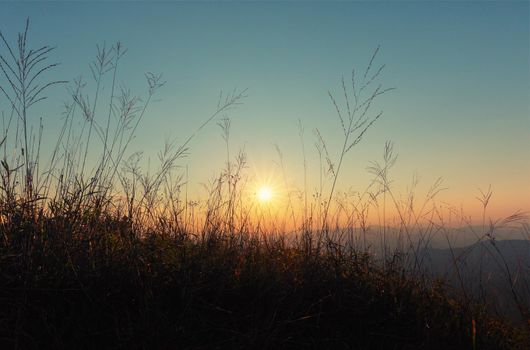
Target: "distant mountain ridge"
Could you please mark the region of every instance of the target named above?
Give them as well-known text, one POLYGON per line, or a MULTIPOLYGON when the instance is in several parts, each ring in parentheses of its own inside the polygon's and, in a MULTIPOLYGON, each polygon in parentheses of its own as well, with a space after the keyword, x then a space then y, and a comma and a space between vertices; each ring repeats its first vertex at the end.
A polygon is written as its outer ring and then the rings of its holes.
POLYGON ((521 320, 521 315, 513 294, 516 293, 519 302, 530 310, 530 240, 485 240, 469 246, 454 249, 448 248, 441 249, 429 248, 422 250, 419 255, 422 260, 422 265, 426 272, 433 277, 444 277, 456 291, 462 291, 462 287, 474 297, 488 300, 494 307, 495 311, 516 320, 521 320))

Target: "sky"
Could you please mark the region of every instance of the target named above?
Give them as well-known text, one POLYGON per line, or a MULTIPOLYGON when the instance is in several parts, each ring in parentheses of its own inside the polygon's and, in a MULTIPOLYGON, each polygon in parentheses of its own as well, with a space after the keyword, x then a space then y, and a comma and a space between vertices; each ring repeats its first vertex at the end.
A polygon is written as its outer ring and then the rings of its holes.
MULTIPOLYGON (((496 217, 510 214, 518 210, 530 211, 530 141, 529 2, 396 1, 384 2, 120 2, 0 2, 0 31, 10 39, 24 28, 25 18, 30 17, 30 42, 36 46, 46 44, 56 46, 52 58, 62 64, 53 71, 53 78, 68 80, 80 75, 90 78, 89 64, 96 54, 96 44, 121 42, 129 49, 120 67, 119 84, 139 94, 146 94, 144 72, 163 73, 165 84, 150 107, 130 148, 154 159, 167 138, 183 141, 215 110, 220 90, 248 89, 244 104, 226 114, 231 120, 230 147, 232 155, 244 148, 248 158, 248 173, 259 182, 271 179, 290 188, 303 188, 303 158, 298 126, 300 120, 305 130, 303 138, 307 160, 309 193, 317 189, 319 165, 313 130, 318 129, 326 141, 331 154, 336 156, 341 146, 341 125, 327 92, 333 93, 341 104, 341 76, 348 78, 353 68, 360 72, 365 69, 375 48, 380 47, 374 65, 386 64, 379 82, 395 89, 381 97, 372 108, 373 114, 383 110, 383 115, 366 133, 363 139, 345 158, 338 183, 338 188, 363 190, 372 177, 365 169, 374 161, 381 161, 385 141, 391 140, 399 157, 391 174, 396 191, 406 191, 415 173, 420 179, 419 192, 424 191, 439 177, 444 179, 440 200, 464 207, 471 215, 479 213, 478 190, 492 187, 491 215, 496 217), (275 147, 283 153, 283 171, 275 147)), ((219 172, 227 158, 220 128, 213 121, 190 142, 190 155, 180 163, 188 168, 190 181, 200 194, 201 185, 219 172)), ((61 124, 61 106, 67 95, 64 87, 56 87, 33 118, 44 117, 45 137, 53 139, 61 124)), ((6 110, 6 101, 0 98, 0 110, 6 110)))

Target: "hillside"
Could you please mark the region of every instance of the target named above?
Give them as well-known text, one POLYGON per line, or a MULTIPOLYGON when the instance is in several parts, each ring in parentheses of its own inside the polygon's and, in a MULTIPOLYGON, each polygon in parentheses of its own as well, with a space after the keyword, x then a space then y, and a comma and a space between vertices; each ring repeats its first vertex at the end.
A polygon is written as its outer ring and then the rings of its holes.
POLYGON ((199 240, 187 235, 161 231, 140 239, 126 222, 113 220, 85 225, 82 234, 69 220, 57 218, 20 227, 1 225, 1 233, 8 237, 22 233, 28 237, 34 232, 40 232, 32 241, 30 253, 24 250, 28 240, 0 249, 0 323, 1 347, 30 349, 61 348, 95 349, 110 348, 204 349, 209 348, 255 349, 296 348, 332 349, 462 349, 525 349, 528 344, 528 333, 488 314, 480 305, 449 296, 442 284, 429 286, 417 278, 407 277, 398 259, 384 269, 375 264, 368 255, 357 251, 347 251, 331 245, 319 252, 302 242, 296 247, 288 247, 280 240, 261 241, 247 234, 210 234, 199 240))

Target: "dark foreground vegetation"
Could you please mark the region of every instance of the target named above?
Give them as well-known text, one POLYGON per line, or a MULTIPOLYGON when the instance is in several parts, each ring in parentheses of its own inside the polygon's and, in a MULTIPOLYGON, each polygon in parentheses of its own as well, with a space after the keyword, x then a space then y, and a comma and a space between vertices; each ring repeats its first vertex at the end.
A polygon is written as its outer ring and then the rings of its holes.
POLYGON ((291 249, 281 241, 260 241, 243 234, 232 236, 211 234, 198 240, 166 232, 156 232, 140 240, 126 221, 112 219, 74 223, 72 218, 56 217, 51 219, 25 220, 16 225, 2 226, 2 235, 12 243, 2 246, 0 264, 0 331, 2 348, 38 349, 49 348, 165 348, 169 349, 228 348, 263 349, 286 348, 345 349, 527 349, 528 333, 505 322, 491 317, 480 307, 448 296, 441 283, 428 288, 422 281, 404 275, 398 255, 383 269, 376 266, 367 255, 329 247, 326 254, 315 255, 299 246, 291 249))
MULTIPOLYGON (((245 165, 243 153, 233 162, 228 155, 226 167, 212 185, 210 195, 200 206, 182 197, 183 177, 177 166, 187 152, 190 139, 207 124, 241 102, 245 91, 222 95, 215 111, 180 147, 170 143, 160 154, 160 168, 155 173, 142 172, 140 156, 127 150, 155 92, 164 84, 160 75, 147 74, 148 91, 143 100, 116 86, 116 75, 125 50, 119 42, 109 49, 102 45, 90 67, 92 89, 80 78, 69 86, 62 127, 57 140, 42 140, 43 123, 31 119, 36 104, 45 98, 44 91, 66 82, 41 79, 56 65, 46 62, 52 47, 28 48, 28 24, 13 46, 0 32, 3 46, 0 52, 2 128, 0 138, 1 161, 0 168, 0 349, 93 349, 110 348, 133 349, 283 349, 298 348, 321 349, 528 349, 530 333, 527 325, 515 326, 486 312, 486 306, 449 292, 443 281, 430 281, 423 274, 409 274, 406 254, 395 251, 378 262, 366 250, 328 238, 330 221, 341 213, 334 206, 335 186, 345 154, 361 140, 365 132, 382 114, 368 115, 369 108, 376 97, 390 90, 379 86, 364 96, 384 67, 372 68, 377 49, 363 75, 353 75, 350 95, 343 79, 342 87, 347 103, 342 109, 330 93, 344 132, 343 150, 332 157, 318 131, 318 147, 330 168, 324 172, 331 189, 323 196, 322 188, 311 207, 320 208, 317 219, 308 214, 308 191, 305 187, 303 220, 289 225, 297 227, 298 238, 285 238, 283 230, 264 231, 244 201, 241 181, 245 165), (43 145, 56 144, 47 163, 40 160, 43 145)), ((388 143, 383 164, 371 167, 376 179, 365 192, 368 204, 353 207, 351 227, 366 226, 365 208, 387 194, 397 207, 411 208, 401 218, 400 231, 408 233, 407 222, 415 223, 426 214, 414 212, 412 203, 403 207, 393 197, 387 173, 395 158, 388 143), (403 220, 408 215, 416 220, 403 220)), ((225 118, 221 125, 228 150, 229 123, 225 118)), ((523 317, 528 310, 512 287, 523 317)), ((483 233, 492 237, 495 225, 483 233)))

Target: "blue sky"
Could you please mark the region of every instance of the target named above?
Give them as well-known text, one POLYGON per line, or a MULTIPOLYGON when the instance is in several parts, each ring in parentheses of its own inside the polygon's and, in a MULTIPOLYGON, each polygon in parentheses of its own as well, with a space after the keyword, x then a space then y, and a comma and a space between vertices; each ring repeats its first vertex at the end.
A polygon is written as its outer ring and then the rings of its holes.
MULTIPOLYGON (((364 69, 375 47, 382 47, 376 62, 387 64, 381 82, 397 89, 381 99, 373 111, 384 110, 383 116, 366 135, 362 143, 348 155, 340 184, 342 188, 364 186, 369 178, 365 170, 370 161, 380 159, 385 140, 392 140, 399 155, 395 171, 396 185, 405 188, 414 172, 418 173, 426 187, 438 177, 444 177, 448 201, 475 206, 477 189, 493 185, 493 200, 500 212, 530 209, 530 144, 529 2, 223 2, 219 3, 123 2, 74 3, 70 2, 0 3, 0 29, 10 39, 23 28, 25 17, 31 20, 30 41, 36 45, 49 44, 57 47, 53 57, 62 63, 53 73, 55 78, 69 80, 80 74, 89 77, 88 64, 95 54, 97 43, 122 41, 129 50, 121 68, 120 83, 139 93, 145 92, 143 72, 163 72, 167 83, 150 110, 132 147, 154 157, 166 137, 184 139, 214 110, 220 89, 249 88, 246 103, 228 116, 232 119, 231 146, 234 151, 245 146, 251 171, 259 177, 266 173, 277 172, 275 143, 283 150, 290 184, 300 186, 302 163, 297 121, 302 120, 306 130, 305 139, 311 171, 318 167, 312 130, 318 128, 328 141, 330 150, 337 153, 340 142, 340 124, 327 95, 328 90, 339 93, 341 75, 349 76, 353 68, 364 69)), ((224 156, 220 129, 213 123, 193 141, 190 156, 185 162, 197 183, 206 181, 223 166, 224 156)), ((44 114, 46 135, 52 136, 60 124, 60 102, 67 97, 63 88, 57 88, 39 112, 44 114)), ((6 102, 0 98, 1 110, 6 102)))

